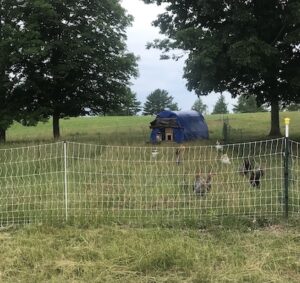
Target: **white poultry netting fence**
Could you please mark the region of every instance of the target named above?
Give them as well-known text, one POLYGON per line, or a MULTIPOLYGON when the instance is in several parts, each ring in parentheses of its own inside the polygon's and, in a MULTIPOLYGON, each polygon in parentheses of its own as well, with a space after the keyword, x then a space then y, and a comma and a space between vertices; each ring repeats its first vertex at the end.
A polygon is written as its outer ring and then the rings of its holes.
POLYGON ((71 221, 95 221, 99 223, 109 221, 144 223, 149 222, 187 221, 194 220, 200 221, 219 219, 229 216, 259 218, 281 218, 287 208, 290 214, 300 213, 299 166, 299 142, 289 142, 290 147, 289 162, 285 163, 287 155, 285 151, 285 139, 274 139, 272 140, 216 146, 185 146, 181 145, 168 146, 164 145, 143 147, 117 146, 105 146, 66 142, 0 150, 0 225, 23 223, 44 223, 71 221), (288 195, 284 192, 288 188, 288 195))

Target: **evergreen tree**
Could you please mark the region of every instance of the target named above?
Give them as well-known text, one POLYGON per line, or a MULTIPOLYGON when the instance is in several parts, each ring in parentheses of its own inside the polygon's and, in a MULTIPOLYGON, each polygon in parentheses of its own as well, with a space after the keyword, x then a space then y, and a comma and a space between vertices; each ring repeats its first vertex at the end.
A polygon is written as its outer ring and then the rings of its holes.
POLYGON ((173 102, 173 97, 168 95, 168 92, 165 90, 157 89, 151 93, 147 98, 146 103, 145 101, 143 115, 154 115, 167 108, 173 111, 177 111, 179 110, 178 106, 176 102, 173 102))
POLYGON ((240 96, 238 99, 237 103, 238 104, 234 105, 233 110, 234 113, 250 113, 261 112, 265 112, 267 111, 263 106, 259 106, 258 108, 255 96, 248 96, 250 97, 244 96, 240 96))
POLYGON ((207 112, 207 108, 208 108, 206 104, 205 105, 200 97, 195 101, 195 103, 193 105, 191 109, 195 111, 197 111, 203 114, 206 114, 207 112))
POLYGON ((223 94, 221 94, 219 98, 214 107, 212 114, 225 114, 229 113, 227 106, 227 104, 225 102, 225 98, 223 94))
POLYGON ((133 116, 135 115, 142 110, 141 103, 141 102, 137 100, 136 95, 137 94, 133 92, 128 88, 126 95, 122 96, 122 102, 119 106, 119 108, 111 113, 110 115, 127 116, 133 116))

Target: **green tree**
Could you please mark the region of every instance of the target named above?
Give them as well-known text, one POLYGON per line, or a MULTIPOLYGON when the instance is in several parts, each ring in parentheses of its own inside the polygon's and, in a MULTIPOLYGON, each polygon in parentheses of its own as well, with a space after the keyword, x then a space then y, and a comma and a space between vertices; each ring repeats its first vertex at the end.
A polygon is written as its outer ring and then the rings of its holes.
POLYGON ((133 19, 125 13, 118 0, 92 0, 88 1, 82 0, 59 1, 55 0, 24 0, 22 25, 23 25, 21 41, 23 46, 19 50, 19 57, 23 60, 17 72, 21 78, 19 85, 27 96, 32 98, 26 109, 32 113, 39 113, 36 118, 53 116, 53 132, 54 138, 59 138, 60 134, 59 123, 60 118, 83 115, 89 113, 107 113, 113 109, 117 109, 122 102, 122 96, 126 94, 130 78, 137 75, 136 57, 126 51, 126 29, 133 19))
POLYGON ((178 106, 176 102, 173 102, 173 97, 168 95, 168 92, 165 90, 157 89, 151 93, 147 98, 146 103, 145 101, 143 115, 154 115, 167 108, 173 111, 177 111, 179 110, 178 106))
POLYGON ((212 112, 212 114, 225 114, 229 113, 226 102, 225 103, 225 98, 223 94, 221 94, 217 102, 216 103, 212 112))
POLYGON ((111 112, 110 115, 127 116, 133 116, 135 115, 142 110, 141 103, 141 102, 137 100, 136 95, 136 93, 132 92, 129 87, 126 94, 122 96, 122 103, 119 105, 117 110, 111 112))
POLYGON ((18 36, 20 29, 17 22, 20 20, 18 12, 21 4, 20 1, 10 0, 2 0, 0 8, 0 141, 3 142, 6 140, 6 131, 11 125, 18 114, 18 109, 20 98, 13 95, 14 89, 13 77, 9 77, 13 70, 13 66, 17 63, 15 55, 16 49, 16 43, 18 40, 18 36))
POLYGON ((238 97, 238 100, 236 105, 234 105, 233 110, 234 113, 249 113, 262 112, 266 112, 267 110, 262 106, 257 106, 257 104, 255 96, 248 96, 250 97, 244 96, 243 95, 238 97))
POLYGON ((294 103, 292 103, 286 107, 286 110, 289 111, 300 111, 300 104, 294 103))
POLYGON ((192 107, 191 109, 199 112, 205 114, 207 113, 207 108, 208 108, 206 104, 205 105, 200 97, 195 101, 195 102, 192 107))
POLYGON ((195 0, 187 1, 157 0, 143 0, 147 3, 166 4, 166 12, 158 17, 154 24, 160 28, 161 32, 169 37, 169 39, 155 42, 151 45, 167 52, 171 49, 184 49, 188 55, 184 72, 184 76, 188 82, 188 88, 195 91, 197 95, 206 95, 212 92, 228 91, 235 97, 241 95, 255 95, 259 105, 267 103, 271 106, 271 124, 270 135, 280 135, 279 110, 279 103, 287 103, 295 101, 299 95, 300 88, 299 84, 300 66, 300 0, 251 0, 247 1, 235 0, 220 1, 216 0, 195 0))

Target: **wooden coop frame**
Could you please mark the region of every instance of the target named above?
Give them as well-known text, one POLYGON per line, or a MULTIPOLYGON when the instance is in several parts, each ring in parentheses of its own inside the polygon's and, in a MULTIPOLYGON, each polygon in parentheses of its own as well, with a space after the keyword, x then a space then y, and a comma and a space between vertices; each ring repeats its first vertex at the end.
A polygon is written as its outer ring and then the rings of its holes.
POLYGON ((174 140, 173 133, 173 128, 166 128, 165 131, 165 140, 171 142, 174 140))

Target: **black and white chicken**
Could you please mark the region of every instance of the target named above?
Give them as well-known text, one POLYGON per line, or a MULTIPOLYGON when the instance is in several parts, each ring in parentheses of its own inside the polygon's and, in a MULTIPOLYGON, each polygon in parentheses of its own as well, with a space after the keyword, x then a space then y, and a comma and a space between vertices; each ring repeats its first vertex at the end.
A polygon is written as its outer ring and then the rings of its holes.
POLYGON ((240 169, 241 174, 248 175, 250 171, 251 172, 253 168, 253 161, 247 158, 248 159, 244 159, 240 169))
POLYGON ((251 185, 254 187, 258 187, 260 186, 261 178, 262 177, 264 176, 264 170, 260 168, 258 168, 256 169, 252 171, 251 170, 250 176, 250 180, 249 180, 251 185))

